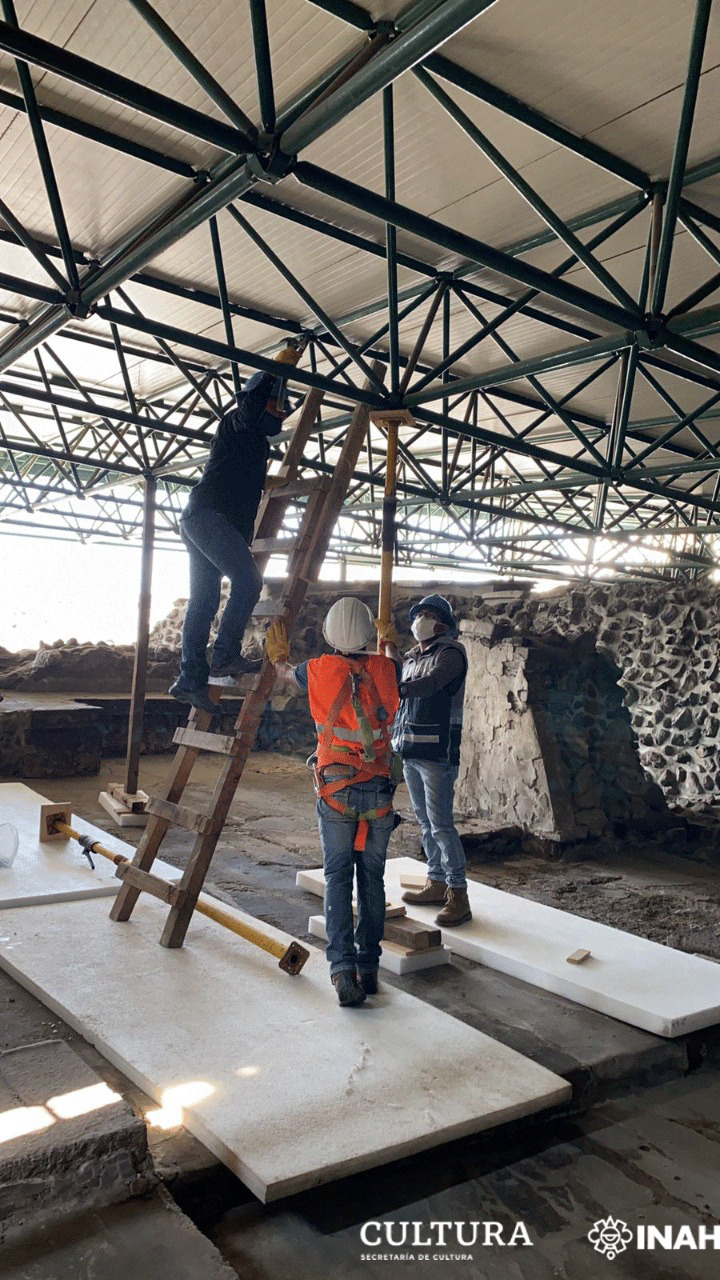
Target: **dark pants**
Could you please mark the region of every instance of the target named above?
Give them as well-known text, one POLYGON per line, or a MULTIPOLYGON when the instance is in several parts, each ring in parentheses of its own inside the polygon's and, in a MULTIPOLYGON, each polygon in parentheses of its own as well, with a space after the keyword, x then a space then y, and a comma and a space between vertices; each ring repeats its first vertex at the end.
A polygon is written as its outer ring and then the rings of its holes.
POLYGON ((182 664, 179 682, 184 689, 195 690, 206 686, 210 670, 206 653, 212 624, 219 607, 222 577, 228 577, 231 587, 213 650, 212 669, 217 670, 232 664, 240 657, 244 632, 262 588, 262 578, 247 543, 238 530, 220 513, 211 509, 202 509, 181 518, 180 531, 190 557, 190 595, 182 633, 182 664))

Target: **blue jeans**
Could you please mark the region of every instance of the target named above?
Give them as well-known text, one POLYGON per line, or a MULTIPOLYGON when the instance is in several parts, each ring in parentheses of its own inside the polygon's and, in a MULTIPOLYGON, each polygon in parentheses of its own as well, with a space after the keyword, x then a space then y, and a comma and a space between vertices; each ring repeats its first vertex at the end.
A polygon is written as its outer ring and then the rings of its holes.
POLYGON ((207 659, 207 649, 211 627, 219 606, 223 575, 230 580, 231 587, 213 650, 213 669, 217 670, 232 664, 240 657, 244 632, 262 588, 262 578, 247 543, 238 530, 220 513, 211 509, 202 509, 181 518, 181 535, 190 557, 190 595, 182 632, 182 663, 179 684, 187 690, 196 690, 206 685, 210 671, 207 659))
MULTIPOLYGON (((344 971, 372 972, 377 970, 381 953, 380 943, 385 929, 385 905, 384 872, 387 847, 394 825, 394 813, 370 821, 365 851, 355 851, 353 847, 357 828, 356 821, 335 811, 322 798, 318 798, 317 809, 325 878, 324 907, 328 941, 326 952, 331 976, 344 971), (357 928, 353 925, 352 894, 355 874, 357 878, 357 928)), ((335 794, 338 801, 362 812, 387 806, 392 800, 392 790, 382 778, 343 789, 335 794)))
POLYGON ((458 773, 457 767, 447 763, 416 760, 403 760, 405 780, 416 817, 421 826, 424 850, 428 861, 428 875, 430 879, 446 883, 448 887, 466 889, 466 862, 463 847, 453 821, 454 788, 458 773))

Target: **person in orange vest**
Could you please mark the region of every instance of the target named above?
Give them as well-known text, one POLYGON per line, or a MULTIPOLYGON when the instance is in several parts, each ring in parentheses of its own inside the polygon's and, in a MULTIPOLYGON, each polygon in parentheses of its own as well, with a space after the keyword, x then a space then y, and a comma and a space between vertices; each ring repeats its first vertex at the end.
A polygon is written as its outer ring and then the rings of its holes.
POLYGON ((289 663, 290 648, 282 624, 273 623, 266 638, 266 651, 279 676, 292 681, 307 694, 318 735, 317 751, 309 763, 313 764, 325 880, 324 905, 331 979, 342 1007, 358 1005, 377 990, 381 941, 385 926, 384 868, 388 843, 395 824, 391 732, 399 701, 396 666, 387 656, 366 650, 377 635, 372 612, 362 601, 349 597, 336 600, 326 616, 322 634, 333 652, 294 666, 289 663), (357 927, 353 921, 353 881, 357 879, 357 927))

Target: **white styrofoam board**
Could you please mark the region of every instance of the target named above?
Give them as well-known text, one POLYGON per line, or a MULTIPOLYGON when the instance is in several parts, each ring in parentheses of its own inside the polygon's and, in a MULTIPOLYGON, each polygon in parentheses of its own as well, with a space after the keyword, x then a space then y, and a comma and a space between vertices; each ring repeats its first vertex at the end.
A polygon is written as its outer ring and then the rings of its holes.
MULTIPOLYGON (((0 868, 0 909, 116 895, 121 883, 115 876, 115 865, 100 855, 94 854, 95 871, 91 867, 80 846, 74 840, 39 842, 40 806, 48 800, 20 782, 0 784, 0 822, 11 822, 18 830, 20 846, 11 868, 0 868)), ((132 858, 135 851, 133 847, 73 814, 72 824, 80 833, 89 835, 113 852, 132 858)), ((167 879, 178 879, 182 872, 157 859, 152 870, 167 879)))
MULTIPOLYGON (((657 1035, 675 1037, 720 1022, 720 967, 697 957, 575 915, 471 880, 467 886, 474 919, 461 927, 441 930, 443 942, 451 951, 657 1035), (568 965, 567 956, 581 947, 591 950, 591 957, 581 965, 568 965)), ((394 900, 401 894, 400 874, 417 871, 419 864, 411 858, 388 859, 385 876, 386 890, 394 900)), ((297 886, 322 896, 324 879, 321 869, 297 872, 297 886)), ((428 923, 434 922, 438 907, 412 906, 412 917, 428 923)))
MULTIPOLYGON (((103 902, 87 899, 0 912, 0 965, 160 1103, 167 1091, 191 1085, 206 1096, 183 1107, 182 1122, 265 1202, 536 1112, 568 1099, 572 1090, 564 1080, 514 1051, 419 1000, 388 987, 359 1009, 339 1008, 322 953, 314 948, 300 977, 280 973, 275 958, 196 913, 183 948, 170 950, 157 945, 166 908, 144 894, 127 924, 113 923, 103 902)), ((267 931, 289 943, 279 930, 267 931)))
MULTIPOLYGON (((401 976, 405 974, 435 967, 450 963, 451 953, 448 947, 442 946, 403 955, 401 947, 394 951, 384 943, 380 960, 380 968, 401 976)), ((327 941, 327 933, 324 915, 314 915, 309 918, 308 932, 314 936, 327 941)))
POLYGON ((148 812, 141 812, 135 813, 131 811, 107 791, 100 791, 97 801, 119 827, 142 827, 146 826, 150 816, 148 812))

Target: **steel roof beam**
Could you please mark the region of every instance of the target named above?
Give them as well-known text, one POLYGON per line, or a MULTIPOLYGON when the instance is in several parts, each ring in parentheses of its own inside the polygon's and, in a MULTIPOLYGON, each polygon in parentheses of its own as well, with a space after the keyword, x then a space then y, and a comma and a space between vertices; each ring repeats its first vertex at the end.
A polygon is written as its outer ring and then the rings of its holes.
POLYGON ((432 52, 494 4, 497 0, 445 0, 403 32, 391 44, 384 46, 374 58, 320 103, 311 107, 280 135, 279 144, 285 155, 293 156, 372 96, 387 86, 400 75, 432 52))
POLYGON ((390 223, 439 247, 557 299, 570 306, 619 327, 635 327, 643 322, 639 310, 630 311, 517 259, 479 240, 394 201, 389 200, 312 163, 300 160, 294 168, 295 177, 304 185, 358 209, 382 222, 390 223))
POLYGON ((660 315, 663 309, 678 211, 680 204, 690 139, 701 73, 712 0, 697 0, 680 119, 668 184, 654 284, 651 309, 654 315, 660 315))
POLYGON ((162 122, 192 137, 198 138, 232 155, 244 154, 254 146, 255 138, 235 127, 228 125, 113 71, 4 21, 0 21, 0 49, 25 63, 35 65, 162 122))
POLYGON ((224 114, 234 127, 242 132, 253 144, 257 139, 257 130, 253 123, 218 82, 180 39, 175 32, 146 0, 127 0, 143 19, 207 95, 224 114))
MULTIPOLYGON (((444 54, 432 53, 423 60, 423 65, 429 70, 537 132, 636 187, 646 190, 651 184, 649 176, 642 170, 588 139, 578 136, 564 126, 550 119, 532 107, 450 60, 444 54)), ((366 31, 374 29, 374 21, 369 13, 356 4, 349 4, 341 0, 310 0, 313 4, 332 13, 357 29, 366 31)), ((396 19, 396 27, 401 26, 401 19, 396 19)))

